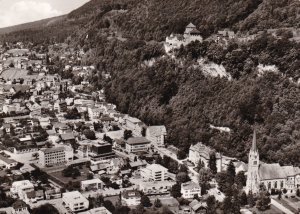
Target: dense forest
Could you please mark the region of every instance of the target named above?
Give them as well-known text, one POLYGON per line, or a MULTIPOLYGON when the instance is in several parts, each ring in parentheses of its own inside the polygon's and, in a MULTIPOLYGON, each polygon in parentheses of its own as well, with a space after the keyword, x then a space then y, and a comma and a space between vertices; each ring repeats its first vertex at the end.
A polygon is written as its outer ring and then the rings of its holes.
POLYGON ((177 50, 175 59, 165 55, 161 41, 172 32, 181 33, 189 22, 193 22, 199 29, 204 37, 224 28, 253 33, 270 28, 299 27, 299 17, 300 2, 295 0, 189 0, 185 1, 167 0, 140 1, 136 0, 93 0, 66 16, 66 20, 42 29, 31 28, 19 33, 12 33, 0 36, 1 41, 34 40, 37 34, 40 42, 59 41, 67 39, 70 44, 84 49, 87 55, 81 63, 96 65, 98 71, 87 78, 96 88, 105 88, 108 101, 117 104, 119 110, 140 118, 148 124, 166 124, 168 132, 168 143, 173 144, 187 152, 190 145, 200 141, 227 155, 236 157, 246 161, 251 142, 253 129, 257 129, 258 145, 262 161, 300 165, 300 89, 296 82, 300 76, 300 45, 291 41, 286 36, 276 37, 263 33, 254 40, 244 44, 233 42, 224 47, 215 42, 193 43, 177 50), (215 78, 204 75, 202 69, 196 61, 201 58, 223 66, 233 78, 231 82, 224 78, 215 78), (277 65, 279 73, 267 73, 262 76, 258 76, 257 68, 258 64, 277 65), (209 124, 231 128, 231 133, 220 132, 209 128, 209 124), (102 73, 111 73, 111 78, 107 80, 102 77, 102 73))

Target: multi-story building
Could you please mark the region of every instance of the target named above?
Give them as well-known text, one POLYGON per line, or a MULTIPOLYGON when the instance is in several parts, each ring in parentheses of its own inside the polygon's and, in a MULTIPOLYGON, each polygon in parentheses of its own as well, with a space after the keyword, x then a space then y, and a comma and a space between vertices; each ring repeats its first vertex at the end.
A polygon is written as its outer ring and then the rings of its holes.
POLYGON ((102 142, 97 144, 92 144, 92 146, 90 148, 90 152, 88 154, 92 161, 99 161, 111 159, 115 157, 115 154, 113 150, 112 152, 112 145, 110 143, 102 142))
POLYGON ((190 146, 188 160, 195 164, 197 166, 200 160, 204 163, 205 167, 208 167, 208 163, 211 155, 214 153, 216 157, 216 161, 217 169, 218 172, 222 171, 222 158, 221 154, 216 152, 212 149, 199 142, 199 143, 190 146))
POLYGON ((146 131, 146 138, 152 143, 157 146, 162 147, 164 146, 165 138, 165 137, 167 134, 166 127, 164 126, 149 126, 146 131))
POLYGON ((21 181, 16 181, 12 183, 12 186, 10 190, 11 194, 15 197, 17 197, 22 200, 24 200, 26 197, 26 193, 34 191, 34 185, 28 180, 23 180, 21 181))
POLYGON ((125 143, 125 150, 129 153, 147 152, 150 146, 150 141, 143 137, 131 137, 133 138, 129 138, 125 143))
POLYGON ((87 210, 89 206, 89 201, 78 191, 72 191, 74 192, 69 192, 63 193, 62 199, 65 204, 65 206, 71 210, 71 211, 75 212, 84 211, 82 210, 87 210))
POLYGON ((125 125, 125 126, 128 130, 132 130, 133 134, 136 136, 141 136, 142 134, 143 127, 144 128, 146 128, 146 126, 142 121, 137 118, 131 117, 127 115, 127 116, 124 117, 125 125))
POLYGON ((194 198, 195 195, 199 195, 197 196, 201 197, 201 188, 199 184, 192 181, 186 183, 182 183, 181 186, 181 193, 183 198, 188 199, 194 198))
POLYGON ((81 190, 85 191, 94 190, 102 189, 104 185, 103 181, 102 181, 98 178, 89 180, 81 181, 81 190))
POLYGON ((126 190, 121 193, 121 200, 124 205, 131 206, 136 206, 140 204, 141 202, 141 193, 139 191, 135 190, 126 190))
POLYGON ((158 164, 151 164, 144 168, 140 169, 141 175, 145 180, 152 181, 164 181, 168 179, 168 169, 158 164))
POLYGON ((51 148, 44 148, 39 151, 39 164, 42 166, 49 166, 53 165, 66 163, 70 158, 71 160, 73 159, 66 155, 66 148, 64 147, 55 147, 51 148))
POLYGON ((10 159, 2 155, 0 155, 0 166, 3 166, 1 165, 5 166, 6 169, 9 169, 13 167, 17 166, 18 162, 12 159, 10 159))

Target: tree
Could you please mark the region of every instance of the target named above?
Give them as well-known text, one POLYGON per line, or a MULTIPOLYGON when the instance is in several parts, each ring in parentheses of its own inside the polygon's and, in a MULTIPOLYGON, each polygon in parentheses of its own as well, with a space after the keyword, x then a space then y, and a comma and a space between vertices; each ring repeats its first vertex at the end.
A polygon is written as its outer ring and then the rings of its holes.
POLYGON ((240 202, 242 206, 244 206, 248 204, 247 198, 247 194, 243 191, 240 197, 240 202))
POLYGON ((179 172, 176 176, 176 181, 180 184, 184 183, 190 180, 188 174, 185 172, 179 172))
POLYGON ((150 200, 148 196, 144 195, 141 197, 141 204, 145 207, 151 207, 152 205, 150 200))
POLYGON ((183 150, 179 150, 177 153, 177 158, 180 160, 182 160, 186 158, 186 154, 183 150))
POLYGON ((157 208, 158 208, 162 207, 162 203, 161 203, 160 199, 157 198, 154 202, 154 206, 157 208))
POLYGON ((52 205, 48 203, 44 204, 39 206, 40 207, 35 208, 32 210, 32 214, 42 214, 40 213, 47 214, 59 214, 59 211, 52 205))
POLYGON ((171 194, 174 198, 178 198, 181 197, 181 186, 178 184, 174 184, 171 189, 171 194))
POLYGON ((103 205, 107 210, 113 213, 115 211, 115 207, 111 201, 109 200, 104 200, 103 205))
POLYGON ((297 188, 296 194, 299 198, 300 196, 300 190, 298 189, 297 188))
POLYGON ((216 154, 217 153, 213 152, 211 153, 210 154, 209 159, 208 166, 213 174, 216 174, 217 172, 216 154))
POLYGON ((243 171, 239 171, 241 172, 238 172, 235 178, 235 185, 236 183, 240 190, 241 189, 245 186, 246 186, 246 183, 247 179, 244 172, 243 171))
POLYGON ((224 213, 232 213, 233 203, 232 204, 233 199, 232 201, 232 196, 226 196, 222 204, 222 208, 224 213))
POLYGON ((264 211, 270 208, 271 199, 270 198, 268 194, 267 195, 267 191, 261 191, 259 194, 258 198, 257 199, 256 205, 257 209, 261 210, 259 211, 264 211))
POLYGON ((83 133, 87 139, 91 140, 95 140, 96 138, 95 132, 89 129, 85 129, 83 132, 83 133))
POLYGON ((201 188, 201 193, 202 195, 207 193, 207 191, 210 187, 209 181, 212 179, 212 174, 210 169, 206 168, 202 168, 201 170, 200 168, 199 175, 199 184, 201 188))
POLYGON ((144 212, 145 210, 143 205, 141 204, 140 204, 136 207, 137 208, 133 210, 133 214, 144 214, 144 212))
POLYGON ((203 168, 205 167, 204 162, 200 159, 198 163, 196 168, 197 168, 198 171, 203 168))
POLYGON ((124 140, 126 140, 132 137, 133 135, 132 136, 132 131, 130 130, 125 130, 124 133, 124 137, 123 135, 124 140))
POLYGON ((206 201, 207 205, 207 214, 215 214, 216 212, 216 201, 215 196, 212 195, 208 197, 206 201))
POLYGON ((34 158, 37 160, 39 156, 39 153, 33 153, 32 156, 34 158))
POLYGON ((229 177, 231 182, 234 183, 234 179, 236 175, 234 163, 233 165, 233 161, 230 161, 230 162, 227 168, 227 174, 229 177))
POLYGON ((255 201, 252 191, 249 191, 248 195, 247 200, 249 206, 252 207, 255 205, 255 201))

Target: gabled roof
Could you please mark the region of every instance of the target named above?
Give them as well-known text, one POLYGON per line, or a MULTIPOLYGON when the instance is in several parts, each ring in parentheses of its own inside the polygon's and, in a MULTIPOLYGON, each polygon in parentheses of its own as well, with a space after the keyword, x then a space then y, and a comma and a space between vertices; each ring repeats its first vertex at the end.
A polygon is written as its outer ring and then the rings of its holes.
POLYGON ((196 28, 196 27, 193 23, 189 23, 186 27, 187 28, 196 28))
POLYGON ((136 144, 146 144, 151 142, 144 137, 132 137, 127 140, 127 144, 133 145, 136 144))
POLYGON ((268 180, 279 179, 283 179, 287 177, 286 173, 278 163, 273 163, 275 164, 261 164, 259 168, 259 175, 262 181, 263 180, 268 180))

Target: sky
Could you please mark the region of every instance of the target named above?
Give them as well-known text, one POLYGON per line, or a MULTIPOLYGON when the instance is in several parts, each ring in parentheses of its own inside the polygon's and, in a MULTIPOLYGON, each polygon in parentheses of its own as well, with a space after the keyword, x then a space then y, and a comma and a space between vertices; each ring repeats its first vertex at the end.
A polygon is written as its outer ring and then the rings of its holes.
POLYGON ((61 15, 66 14, 75 9, 79 7, 90 0, 0 0, 0 28, 20 24, 30 22, 52 17, 61 15))

